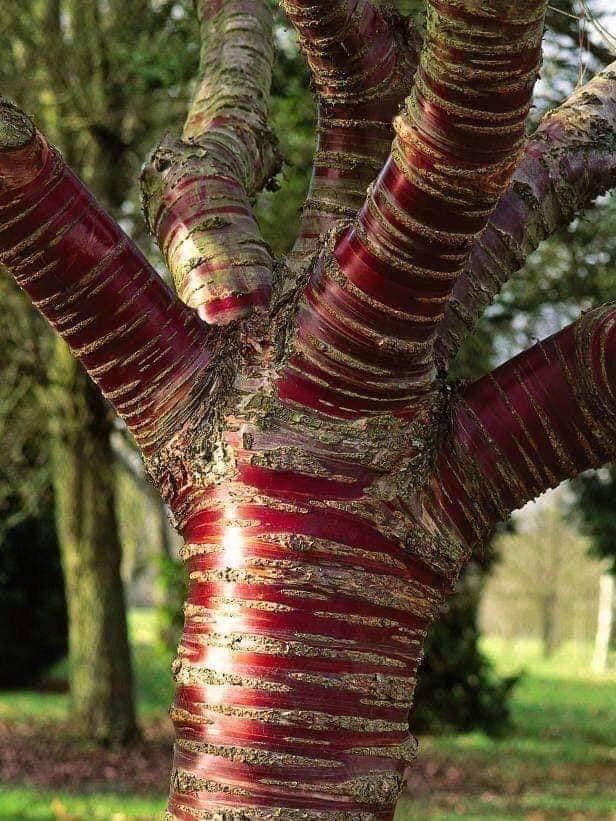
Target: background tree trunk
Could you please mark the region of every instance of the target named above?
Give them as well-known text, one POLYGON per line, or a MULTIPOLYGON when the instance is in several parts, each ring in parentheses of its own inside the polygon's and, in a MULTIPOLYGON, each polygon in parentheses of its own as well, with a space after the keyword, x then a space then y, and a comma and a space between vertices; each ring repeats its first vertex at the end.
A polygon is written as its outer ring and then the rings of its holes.
POLYGON ((611 646, 614 628, 614 614, 616 599, 616 581, 612 573, 605 573, 601 576, 598 608, 597 629, 592 664, 593 671, 599 673, 605 672, 608 666, 609 651, 611 646))
POLYGON ((114 459, 109 440, 112 417, 110 409, 79 363, 74 360, 65 344, 58 339, 52 369, 55 405, 52 422, 53 483, 55 492, 57 529, 60 541, 68 606, 70 690, 74 718, 87 737, 103 742, 125 742, 137 733, 133 693, 133 685, 123 586, 121 575, 121 551, 114 502, 114 459))
POLYGON ((556 596, 553 591, 547 590, 541 599, 540 605, 541 613, 541 635, 543 654, 545 658, 549 658, 554 652, 557 646, 555 617, 555 613, 557 604, 556 596))

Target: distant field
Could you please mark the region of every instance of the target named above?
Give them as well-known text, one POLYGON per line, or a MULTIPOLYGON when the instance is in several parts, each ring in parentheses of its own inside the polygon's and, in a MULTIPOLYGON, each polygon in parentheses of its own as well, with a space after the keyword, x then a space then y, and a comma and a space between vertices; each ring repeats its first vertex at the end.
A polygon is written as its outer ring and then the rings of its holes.
MULTIPOLYGON (((590 648, 568 644, 546 663, 540 656, 537 644, 527 640, 511 644, 490 640, 484 645, 502 673, 526 671, 513 696, 514 731, 505 738, 493 741, 482 734, 422 738, 420 759, 409 776, 409 786, 395 821, 438 819, 605 819, 616 821, 615 765, 616 713, 616 674, 596 678, 588 670, 590 648)), ((170 733, 166 712, 171 696, 169 657, 156 648, 154 624, 150 613, 141 611, 131 614, 131 628, 135 649, 140 711, 147 737, 129 754, 101 751, 80 742, 67 726, 68 704, 66 694, 29 692, 0 694, 0 821, 151 821, 160 817, 165 799, 170 733)))

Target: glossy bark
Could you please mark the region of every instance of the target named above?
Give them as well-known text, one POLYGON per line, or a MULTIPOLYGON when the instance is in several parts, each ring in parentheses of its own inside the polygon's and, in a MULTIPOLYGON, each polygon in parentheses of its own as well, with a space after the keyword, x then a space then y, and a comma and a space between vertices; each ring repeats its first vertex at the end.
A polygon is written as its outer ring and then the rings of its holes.
POLYGON ((145 216, 167 263, 181 298, 210 323, 225 324, 248 314, 256 306, 267 306, 271 292, 271 276, 274 262, 254 217, 250 202, 280 167, 275 138, 268 126, 267 111, 273 58, 272 13, 268 0, 230 0, 210 2, 196 2, 201 34, 201 56, 197 86, 180 139, 166 137, 148 160, 141 178, 145 216))
MULTIPOLYGON (((336 212, 309 204, 299 250, 282 265, 269 314, 259 309, 237 323, 225 309, 207 316, 227 328, 207 328, 171 296, 113 222, 99 210, 40 137, 7 135, 0 157, 0 257, 71 344, 138 437, 151 475, 186 541, 184 552, 191 580, 185 627, 175 671, 178 688, 172 715, 177 730, 169 818, 388 819, 393 814, 405 766, 415 751, 406 720, 425 633, 471 552, 510 511, 560 480, 616 456, 615 306, 607 305, 471 386, 450 386, 438 368, 435 344, 452 291, 467 268, 474 243, 508 186, 524 146, 524 126, 538 65, 545 3, 432 0, 419 73, 399 119, 392 153, 354 221, 314 240, 336 212), (319 258, 302 272, 301 258, 309 242, 319 258)), ((362 180, 383 147, 380 135, 356 163, 347 164, 349 147, 386 121, 393 96, 377 105, 379 82, 397 75, 390 20, 363 2, 325 7, 288 4, 321 95, 321 112, 331 106, 369 103, 362 122, 324 123, 312 191, 350 207, 348 182, 362 180), (367 32, 373 37, 366 49, 344 55, 367 32), (340 158, 321 148, 342 147, 340 158)), ((182 197, 183 159, 169 155, 168 182, 179 174, 168 195, 182 197)), ((258 177, 261 159, 255 155, 247 173, 258 177)), ((218 62, 202 78, 206 85, 218 76, 218 62)), ((235 10, 250 17, 256 6, 251 1, 235 10)), ((205 202, 212 168, 202 172, 205 202)), ((202 21, 219 8, 199 5, 202 21)))
POLYGON ((440 327, 436 345, 438 365, 445 370, 457 352, 461 343, 507 280, 522 268, 526 259, 544 239, 567 226, 574 216, 590 205, 597 196, 610 190, 616 181, 616 152, 614 148, 614 130, 616 126, 616 63, 612 63, 589 82, 579 88, 562 106, 546 115, 526 147, 524 158, 516 170, 510 188, 500 201, 486 228, 475 242, 467 270, 457 281, 440 327))

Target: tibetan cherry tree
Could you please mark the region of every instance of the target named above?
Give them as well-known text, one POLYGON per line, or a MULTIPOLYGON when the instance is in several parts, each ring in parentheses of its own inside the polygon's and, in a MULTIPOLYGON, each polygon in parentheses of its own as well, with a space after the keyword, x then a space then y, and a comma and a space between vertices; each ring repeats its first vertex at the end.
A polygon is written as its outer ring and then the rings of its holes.
POLYGON ((535 247, 616 181, 616 64, 598 75, 543 121, 530 141, 524 131, 540 64, 545 0, 428 0, 424 42, 399 16, 360 0, 290 0, 284 4, 309 64, 318 101, 318 141, 311 184, 296 245, 284 260, 273 260, 252 212, 251 200, 278 170, 279 157, 266 117, 273 51, 271 11, 267 0, 198 0, 202 53, 196 90, 181 137, 165 137, 146 164, 142 181, 145 216, 176 284, 176 297, 26 116, 5 100, 0 113, 0 260, 67 342, 133 432, 151 475, 182 532, 190 586, 175 673, 177 694, 171 715, 177 731, 168 818, 390 819, 416 747, 407 720, 424 638, 470 554, 510 512, 557 483, 616 456, 616 304, 606 304, 472 384, 450 384, 447 366, 486 305, 535 247))

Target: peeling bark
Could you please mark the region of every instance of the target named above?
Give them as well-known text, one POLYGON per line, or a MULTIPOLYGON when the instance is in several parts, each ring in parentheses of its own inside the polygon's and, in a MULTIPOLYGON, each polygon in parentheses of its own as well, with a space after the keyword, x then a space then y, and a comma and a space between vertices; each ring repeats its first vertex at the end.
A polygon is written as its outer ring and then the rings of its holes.
MULTIPOLYGON (((178 688, 172 716, 177 731, 169 818, 214 818, 217 811, 231 818, 390 818, 403 784, 403 772, 416 750, 406 722, 426 631, 440 609, 466 553, 463 546, 428 540, 406 502, 421 472, 420 430, 390 416, 373 422, 339 420, 288 408, 277 397, 266 357, 240 368, 210 454, 191 462, 192 472, 181 487, 158 476, 186 543, 183 552, 190 580, 184 630, 174 671, 178 688)), ((174 452, 195 452, 190 436, 174 442, 174 452)))
POLYGON ((27 118, 16 119, 13 106, 0 103, 0 262, 6 266, 37 307, 61 335, 127 423, 144 453, 157 449, 200 404, 207 389, 209 363, 216 349, 216 333, 206 329, 194 314, 175 299, 156 272, 114 221, 98 206, 81 181, 69 170, 56 150, 33 127, 27 118))
POLYGON ((296 344, 280 382, 281 396, 339 415, 376 413, 383 409, 401 411, 419 405, 434 388, 437 375, 433 352, 437 330, 456 280, 465 270, 475 236, 485 226, 501 194, 506 190, 524 145, 525 124, 539 64, 545 2, 538 0, 521 4, 496 3, 488 9, 485 3, 428 2, 428 29, 414 85, 403 113, 393 121, 397 135, 389 158, 355 220, 336 237, 334 248, 323 251, 301 298, 296 325, 296 344))
MULTIPOLYGON (((362 1, 329 6, 288 3, 320 95, 322 127, 312 192, 296 254, 283 265, 270 312, 249 309, 267 301, 265 256, 222 268, 219 278, 197 264, 193 297, 188 236, 208 248, 230 212, 221 258, 253 236, 245 197, 266 173, 269 143, 258 136, 269 72, 263 6, 250 1, 199 7, 205 35, 202 80, 183 140, 196 157, 185 163, 184 145, 157 153, 164 167, 146 172, 146 210, 173 267, 183 296, 222 329, 207 329, 189 308, 182 306, 23 116, 7 105, 0 107, 0 259, 64 336, 137 435, 150 473, 186 542, 183 552, 191 581, 175 672, 178 693, 171 713, 177 731, 168 819, 391 819, 415 745, 406 721, 424 638, 472 551, 509 512, 563 479, 616 456, 616 315, 613 303, 587 313, 577 323, 470 386, 450 386, 438 369, 435 346, 453 289, 468 266, 471 249, 509 185, 524 146, 524 125, 538 68, 544 1, 433 0, 417 78, 397 123, 393 150, 357 217, 337 222, 350 213, 384 146, 383 115, 413 60, 392 50, 391 20, 362 1), (224 100, 232 75, 235 89, 254 89, 245 131, 224 100), (395 90, 374 108, 383 84, 396 77, 395 90), (238 40, 259 43, 252 64, 238 40)), ((612 105, 607 74, 597 85, 600 102, 580 101, 598 123, 612 105)), ((586 180, 586 161, 572 152, 563 126, 562 186, 568 188, 567 163, 586 180)), ((561 114, 543 129, 547 146, 560 140, 561 114)))
POLYGON ((170 270, 180 298, 210 323, 224 324, 248 314, 252 307, 269 304, 273 260, 256 222, 250 201, 279 169, 277 144, 267 119, 273 55, 271 10, 268 0, 237 0, 210 2, 196 2, 201 32, 201 57, 197 89, 180 140, 167 135, 146 163, 142 177, 143 205, 146 219, 170 270))
POLYGON ((418 36, 407 28, 407 23, 388 8, 377 9, 366 0, 337 0, 332 3, 285 0, 283 7, 298 32, 300 47, 308 59, 318 103, 317 142, 312 179, 297 240, 287 262, 290 269, 280 291, 289 290, 318 247, 320 237, 333 228, 340 219, 352 219, 364 201, 367 187, 376 177, 389 153, 394 134, 392 120, 410 89, 418 58, 418 36))
POLYGON ((527 258, 543 240, 565 227, 599 195, 604 193, 616 184, 616 62, 578 90, 562 106, 545 116, 527 147, 524 158, 517 170, 510 188, 499 204, 488 225, 475 244, 468 269, 457 281, 440 327, 437 351, 438 366, 445 369, 483 312, 508 279, 520 269, 527 258))
POLYGON ((484 542, 497 523, 506 519, 509 513, 566 479, 612 460, 616 453, 616 306, 610 303, 588 312, 561 332, 529 349, 461 392, 454 411, 452 435, 440 451, 431 490, 436 517, 447 517, 469 546, 476 547, 484 542))

